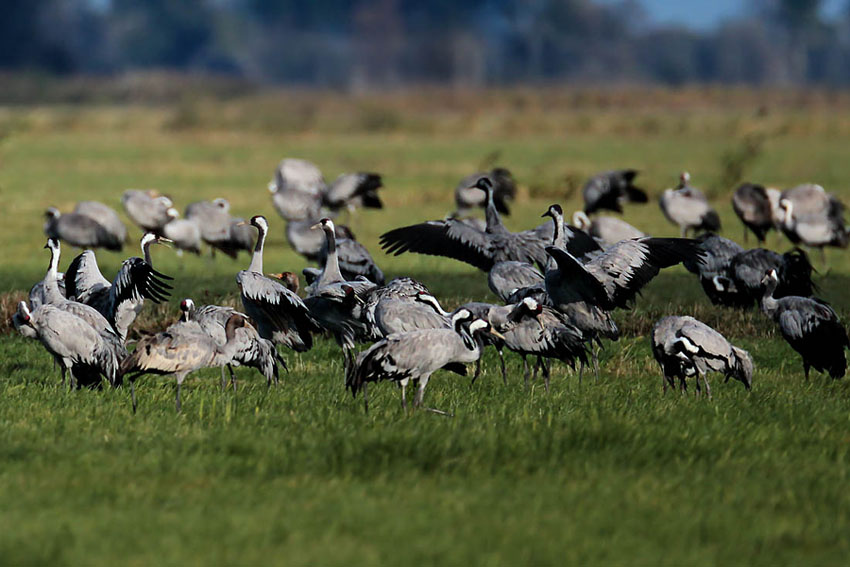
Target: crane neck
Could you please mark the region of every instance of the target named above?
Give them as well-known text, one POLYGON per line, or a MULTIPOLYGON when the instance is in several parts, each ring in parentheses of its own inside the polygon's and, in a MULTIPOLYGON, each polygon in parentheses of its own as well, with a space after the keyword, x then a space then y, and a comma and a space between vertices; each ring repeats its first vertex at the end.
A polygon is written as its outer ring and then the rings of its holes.
POLYGON ((64 299, 58 284, 58 266, 60 258, 60 247, 50 248, 51 252, 51 257, 48 269, 44 281, 44 290, 48 303, 53 303, 64 299))
POLYGON ((486 196, 486 206, 485 210, 486 232, 491 233, 502 233, 506 231, 494 202, 493 189, 485 190, 486 196))
POLYGON ((761 310, 768 316, 773 317, 778 307, 778 302, 773 296, 774 293, 778 285, 778 281, 771 279, 765 286, 764 294, 761 301, 761 310))
POLYGON ((141 246, 144 260, 148 265, 152 267, 152 260, 150 252, 150 247, 153 240, 144 240, 141 246))
POLYGON ((325 244, 327 252, 326 260, 322 272, 316 285, 316 290, 327 285, 345 281, 340 270, 334 230, 328 226, 324 226, 323 230, 325 234, 325 244))
POLYGON ((258 237, 254 249, 251 262, 249 266, 249 271, 260 274, 263 274, 263 253, 264 243, 266 235, 265 231, 262 227, 258 227, 258 237))
MULTIPOLYGON (((553 246, 566 251, 567 243, 563 215, 554 211, 552 216, 554 225, 553 238, 553 246)), ((544 272, 557 269, 557 264, 553 257, 548 256, 544 272)))

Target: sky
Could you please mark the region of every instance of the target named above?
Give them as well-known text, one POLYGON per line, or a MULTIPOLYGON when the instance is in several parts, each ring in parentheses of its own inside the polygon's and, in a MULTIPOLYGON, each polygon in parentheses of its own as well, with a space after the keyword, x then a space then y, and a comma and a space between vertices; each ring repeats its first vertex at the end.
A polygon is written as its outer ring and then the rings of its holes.
MULTIPOLYGON (((745 12, 751 4, 745 0, 638 0, 644 7, 650 22, 656 24, 679 25, 701 30, 709 29, 714 27, 725 19, 732 18, 745 12)), ((848 0, 824 0, 824 7, 823 11, 825 16, 832 16, 840 12, 847 4, 848 0)), ((601 0, 601 3, 617 4, 621 0, 601 0)))

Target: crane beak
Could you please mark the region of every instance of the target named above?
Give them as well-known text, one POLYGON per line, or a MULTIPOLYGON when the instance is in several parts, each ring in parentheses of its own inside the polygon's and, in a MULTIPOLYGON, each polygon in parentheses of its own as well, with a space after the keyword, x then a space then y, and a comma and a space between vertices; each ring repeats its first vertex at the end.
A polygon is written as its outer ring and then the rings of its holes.
POLYGON ((492 324, 488 332, 492 335, 502 340, 505 340, 505 337, 494 328, 493 329, 492 324))
POLYGON ((283 274, 281 273, 271 273, 267 274, 268 277, 273 278, 280 280, 283 279, 283 274))
POLYGON ((243 226, 248 225, 248 222, 247 222, 243 220, 235 224, 235 226, 243 226))
POLYGON ((310 227, 311 230, 321 229, 322 227, 322 223, 320 222, 315 224, 310 227))

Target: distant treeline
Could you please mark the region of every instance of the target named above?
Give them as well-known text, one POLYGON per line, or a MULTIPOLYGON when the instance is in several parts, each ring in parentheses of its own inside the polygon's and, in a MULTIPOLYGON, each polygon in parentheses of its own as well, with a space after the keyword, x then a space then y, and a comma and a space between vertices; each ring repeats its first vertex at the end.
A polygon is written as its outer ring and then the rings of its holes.
POLYGON ((370 90, 423 83, 471 86, 579 82, 585 84, 632 83, 712 83, 766 85, 848 85, 850 79, 850 2, 843 16, 827 21, 820 16, 821 0, 749 0, 747 16, 725 22, 711 31, 649 26, 637 0, 598 4, 590 0, 0 0, 0 71, 39 71, 61 74, 113 74, 142 69, 163 69, 231 75, 262 83, 370 90))

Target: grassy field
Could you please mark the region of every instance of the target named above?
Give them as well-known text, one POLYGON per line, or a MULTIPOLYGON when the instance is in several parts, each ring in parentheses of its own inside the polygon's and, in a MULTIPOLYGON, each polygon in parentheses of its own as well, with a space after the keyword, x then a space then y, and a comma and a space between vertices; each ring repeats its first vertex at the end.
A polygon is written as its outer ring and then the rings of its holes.
MULTIPOLYGON (((449 419, 426 413, 402 414, 397 390, 387 384, 370 389, 370 413, 343 391, 340 350, 328 339, 303 355, 284 353, 291 367, 281 387, 267 391, 261 376, 241 369, 239 393, 219 391, 217 370, 200 371, 184 385, 184 412, 174 414, 172 381, 151 376, 138 383, 139 413, 133 416, 125 390, 63 392, 49 356, 38 344, 5 330, 0 339, 0 559, 3 564, 517 564, 844 564, 849 551, 850 393, 847 383, 817 376, 805 383, 799 359, 762 315, 710 307, 694 277, 675 267, 649 284, 633 310, 615 313, 625 337, 603 350, 601 380, 579 384, 573 371, 557 365, 550 394, 539 383, 524 391, 519 360, 509 356, 509 386, 502 386, 494 353, 485 355, 483 379, 471 388, 467 379, 440 372, 429 385, 427 402, 456 415, 449 419), (693 313, 751 352, 756 364, 753 392, 716 379, 712 401, 661 393, 661 374, 650 352, 648 332, 659 316, 693 313)), ((508 225, 516 230, 538 224, 548 204, 559 201, 568 212, 578 207, 580 180, 603 168, 636 166, 654 202, 626 210, 625 220, 657 235, 674 236, 653 198, 687 168, 695 184, 711 190, 727 236, 741 241, 742 229, 730 208, 728 183, 740 176, 781 187, 815 180, 850 201, 850 103, 839 95, 778 95, 763 101, 758 93, 603 93, 597 96, 519 93, 449 96, 430 103, 426 95, 346 102, 337 97, 286 96, 141 106, 0 107, 0 200, 4 208, 0 289, 6 311, 47 269, 41 213, 49 204, 67 210, 84 197, 119 206, 119 194, 128 187, 154 187, 172 196, 180 209, 193 200, 226 196, 239 215, 266 214, 273 228, 265 259, 268 271, 299 270, 306 264, 285 246, 282 222, 273 211, 265 186, 281 156, 300 156, 317 162, 329 177, 354 168, 384 173, 386 210, 347 219, 388 275, 411 275, 423 281, 450 308, 468 299, 493 300, 482 273, 450 260, 418 256, 386 257, 377 248, 378 235, 390 228, 447 214, 456 181, 494 155, 514 171, 523 188, 508 225)), ((238 300, 234 277, 249 258, 177 257, 165 247, 154 251, 157 268, 176 277, 175 299, 167 306, 147 308, 137 327, 155 331, 176 317, 178 299, 190 295, 198 303, 238 300)), ((825 265, 814 255, 822 295, 848 320, 850 262, 844 251, 830 250, 825 265)), ((133 249, 123 254, 97 253, 102 269, 109 276, 133 249)), ((788 243, 771 235, 769 245, 783 251, 788 243)), ((62 269, 76 252, 67 248, 62 269)))

